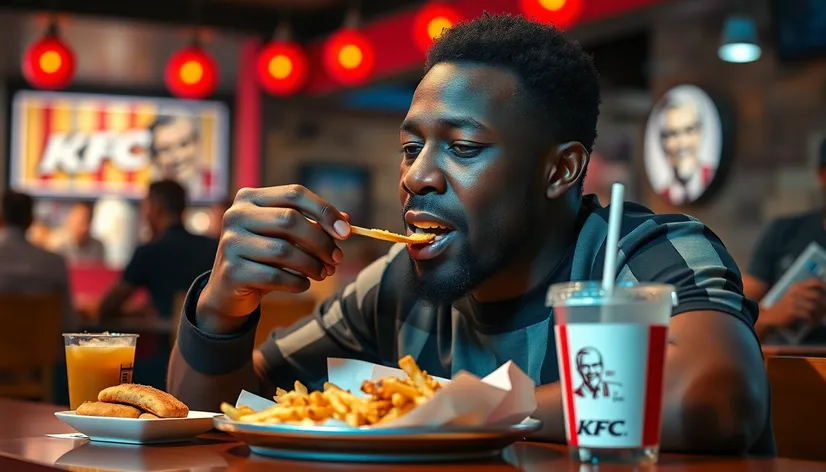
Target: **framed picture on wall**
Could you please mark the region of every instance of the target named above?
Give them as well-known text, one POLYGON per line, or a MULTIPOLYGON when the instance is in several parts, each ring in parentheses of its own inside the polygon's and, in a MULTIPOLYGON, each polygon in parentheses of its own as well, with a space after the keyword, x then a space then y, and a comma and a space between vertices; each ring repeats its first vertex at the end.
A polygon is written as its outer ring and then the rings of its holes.
POLYGON ((301 166, 299 179, 300 183, 317 194, 340 210, 349 214, 353 222, 361 226, 369 225, 371 221, 371 175, 369 170, 362 166, 333 163, 309 163, 301 166))

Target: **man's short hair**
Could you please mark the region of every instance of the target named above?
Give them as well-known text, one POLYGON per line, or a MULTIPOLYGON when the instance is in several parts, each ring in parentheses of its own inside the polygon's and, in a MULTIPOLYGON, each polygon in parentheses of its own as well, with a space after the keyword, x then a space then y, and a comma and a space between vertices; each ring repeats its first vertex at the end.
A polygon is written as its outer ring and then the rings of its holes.
POLYGON ((5 225, 26 229, 31 225, 33 218, 33 200, 29 195, 11 190, 7 190, 3 193, 2 202, 2 220, 5 225))
POLYGON ((577 141, 590 153, 594 145, 600 101, 599 78, 591 57, 575 42, 568 40, 557 27, 530 21, 521 16, 485 14, 479 18, 458 24, 444 32, 430 49, 425 67, 425 73, 439 63, 474 63, 504 67, 516 74, 527 92, 527 102, 536 107, 543 121, 542 126, 552 133, 551 138, 558 143, 577 141))
POLYGON ((199 135, 197 127, 192 119, 188 116, 176 115, 157 115, 147 128, 150 133, 151 141, 149 148, 149 153, 151 158, 153 158, 157 155, 155 148, 155 135, 157 128, 167 126, 179 120, 189 121, 192 126, 193 139, 197 140, 199 135))
POLYGON ((187 201, 186 189, 178 183, 172 180, 160 180, 150 184, 147 197, 150 201, 158 204, 168 213, 172 215, 178 216, 182 215, 186 207, 187 201))

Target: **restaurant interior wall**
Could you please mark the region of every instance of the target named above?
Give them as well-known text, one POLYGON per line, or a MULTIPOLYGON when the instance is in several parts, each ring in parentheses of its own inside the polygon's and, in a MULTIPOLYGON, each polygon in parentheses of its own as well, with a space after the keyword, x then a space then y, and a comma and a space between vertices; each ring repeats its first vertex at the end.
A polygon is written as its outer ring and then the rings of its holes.
MULTIPOLYGON (((768 0, 748 2, 761 34, 763 56, 752 64, 734 64, 722 62, 717 55, 723 22, 731 10, 723 8, 711 13, 693 15, 678 7, 659 17, 652 27, 651 95, 655 100, 672 86, 684 83, 696 84, 725 99, 734 112, 736 131, 735 155, 730 174, 720 190, 707 202, 701 205, 674 208, 652 193, 650 186, 644 186, 644 202, 657 212, 685 212, 697 217, 709 225, 723 240, 741 267, 747 265, 756 240, 772 218, 820 208, 823 200, 815 175, 817 146, 826 134, 826 58, 816 58, 792 63, 779 60, 772 33, 768 0)), ((637 175, 644 176, 642 153, 635 154, 637 175)))

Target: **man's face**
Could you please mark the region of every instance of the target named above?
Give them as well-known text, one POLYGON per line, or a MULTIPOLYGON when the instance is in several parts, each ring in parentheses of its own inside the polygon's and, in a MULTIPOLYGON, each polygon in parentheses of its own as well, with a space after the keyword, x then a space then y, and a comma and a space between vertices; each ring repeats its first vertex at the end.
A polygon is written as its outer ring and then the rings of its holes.
POLYGON ((193 125, 190 120, 181 118, 155 128, 153 135, 154 162, 160 172, 162 178, 166 178, 182 182, 192 178, 198 172, 199 146, 193 125))
POLYGON ((662 133, 662 141, 664 150, 670 165, 674 170, 677 179, 684 183, 689 181, 698 171, 699 163, 698 153, 701 136, 701 128, 698 115, 695 106, 686 105, 677 107, 665 109, 664 126, 662 133))
POLYGON ((88 206, 82 205, 77 205, 72 208, 67 216, 66 224, 67 230, 75 242, 83 244, 89 239, 92 215, 92 211, 88 206))
POLYGON ((424 297, 433 299, 452 300, 462 296, 502 268, 532 234, 545 198, 542 153, 545 140, 539 140, 517 77, 509 71, 489 66, 448 63, 434 66, 418 86, 400 132, 402 155, 399 190, 407 232, 434 232, 438 235, 435 243, 407 247, 424 297))
POLYGON ((602 381, 603 369, 602 360, 598 354, 591 352, 582 356, 577 366, 580 373, 583 379, 591 389, 596 389, 602 381))

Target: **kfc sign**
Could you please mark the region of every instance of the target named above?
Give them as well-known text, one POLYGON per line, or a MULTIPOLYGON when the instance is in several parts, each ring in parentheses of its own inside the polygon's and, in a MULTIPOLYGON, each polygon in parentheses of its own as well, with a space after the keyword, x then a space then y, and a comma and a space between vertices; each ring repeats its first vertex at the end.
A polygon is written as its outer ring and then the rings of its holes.
POLYGON ((207 202, 224 198, 227 190, 227 111, 221 103, 120 96, 24 91, 14 96, 13 119, 11 186, 41 197, 93 198, 105 195, 142 199, 149 182, 164 178, 176 179, 188 189, 190 201, 207 202))
POLYGON ((653 189, 662 198, 674 205, 684 205, 694 203, 708 195, 721 176, 725 161, 726 135, 720 109, 706 92, 694 85, 681 85, 668 90, 657 103, 649 116, 646 129, 644 155, 646 172, 653 189))

